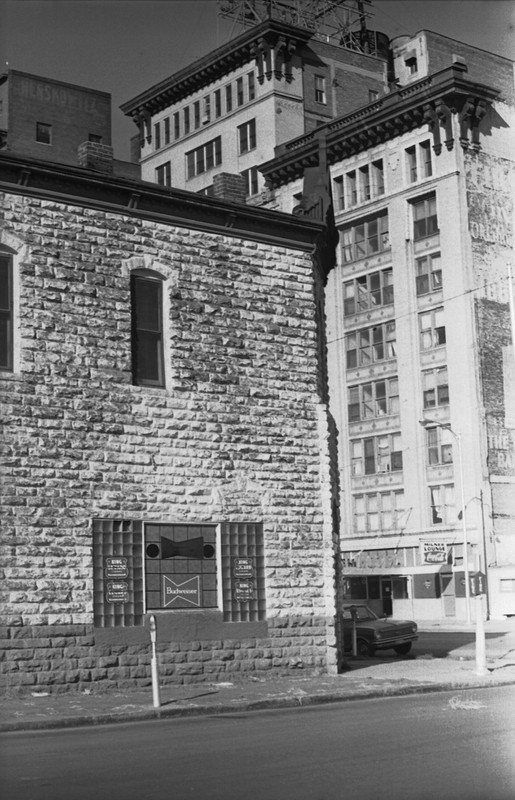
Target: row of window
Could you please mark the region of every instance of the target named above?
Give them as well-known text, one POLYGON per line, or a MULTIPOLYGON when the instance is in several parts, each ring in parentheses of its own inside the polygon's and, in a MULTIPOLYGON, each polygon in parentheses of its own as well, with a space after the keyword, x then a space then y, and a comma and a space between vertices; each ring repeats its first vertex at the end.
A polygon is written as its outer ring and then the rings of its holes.
MULTIPOLYGON (((333 180, 335 205, 337 210, 348 209, 383 195, 385 191, 384 169, 383 160, 379 159, 337 177, 333 180)), ((405 149, 406 174, 409 182, 412 183, 432 176, 433 170, 430 141, 428 140, 405 149)))
POLYGON ((170 144, 172 138, 177 140, 196 130, 236 108, 242 107, 245 103, 253 101, 256 96, 256 89, 254 71, 205 96, 172 115, 154 124, 154 149, 158 150, 162 147, 170 144))
POLYGON ((344 315, 349 315, 379 307, 393 304, 394 300, 393 277, 393 268, 366 274, 344 282, 344 315))
MULTIPOLYGON (((388 216, 387 210, 383 210, 377 213, 349 224, 342 228, 342 254, 343 262, 347 263, 381 253, 390 247, 388 216)), ((413 234, 414 242, 438 233, 438 222, 435 196, 431 195, 410 203, 413 222, 413 234)))
POLYGON ((383 159, 379 159, 371 163, 350 171, 341 176, 336 177, 333 182, 335 194, 335 203, 337 210, 343 210, 368 201, 372 199, 383 195, 385 191, 383 159))
MULTIPOLYGON (((396 333, 394 320, 384 323, 352 331, 345 336, 346 360, 346 369, 352 369, 362 367, 396 357, 396 333)), ((446 330, 444 322, 444 311, 443 306, 419 313, 419 342, 421 351, 425 351, 438 348, 446 344, 446 330)))
MULTIPOLYGON (((351 462, 353 476, 371 475, 381 473, 400 471, 403 467, 400 433, 393 433, 359 439, 351 440, 351 462)), ((451 435, 448 429, 435 426, 426 429, 426 456, 428 466, 438 466, 452 463, 453 459, 451 435)))
MULTIPOLYGON (((356 422, 399 414, 399 391, 398 378, 395 376, 348 387, 348 422, 356 422)), ((424 410, 449 405, 448 371, 446 366, 422 371, 422 384, 423 406, 424 410)), ((441 463, 446 463, 444 458, 441 463)))
POLYGON ((379 473, 384 473, 402 470, 403 463, 402 456, 401 433, 392 433, 355 440, 351 440, 351 464, 353 476, 371 475, 379 473))
POLYGON ((353 496, 354 533, 359 533, 394 530, 399 527, 399 521, 405 510, 404 505, 404 490, 396 491, 376 492, 365 494, 358 494, 353 496))
MULTIPOLYGON (((353 527, 354 533, 370 533, 381 531, 395 530, 400 527, 401 518, 405 512, 404 491, 386 491, 360 494, 353 495, 353 527)), ((457 520, 453 484, 442 484, 429 487, 429 505, 430 521, 432 525, 454 524, 457 520)))
MULTIPOLYGON (((356 277, 344 282, 343 287, 343 294, 344 316, 348 316, 375 308, 394 304, 393 270, 391 267, 384 270, 372 272, 356 277)), ((416 295, 421 296, 442 290, 442 274, 440 253, 434 253, 415 259, 416 277, 416 295)))
MULTIPOLYGON (((51 124, 40 122, 36 122, 35 141, 40 144, 51 145, 53 144, 53 127, 51 124)), ((99 144, 102 143, 103 137, 98 134, 88 133, 88 141, 99 144)))
POLYGON ((396 353, 396 333, 394 320, 384 323, 354 331, 346 335, 345 339, 346 353, 346 368, 351 369, 368 365, 395 357, 396 353))

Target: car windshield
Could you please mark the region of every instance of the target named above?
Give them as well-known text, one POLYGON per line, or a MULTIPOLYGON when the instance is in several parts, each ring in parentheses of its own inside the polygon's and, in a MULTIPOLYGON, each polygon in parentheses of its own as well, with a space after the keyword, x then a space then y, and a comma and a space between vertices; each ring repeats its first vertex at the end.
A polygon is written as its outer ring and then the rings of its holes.
POLYGON ((374 620, 378 619, 377 615, 370 609, 366 606, 362 605, 357 605, 346 608, 344 617, 359 620, 374 620))

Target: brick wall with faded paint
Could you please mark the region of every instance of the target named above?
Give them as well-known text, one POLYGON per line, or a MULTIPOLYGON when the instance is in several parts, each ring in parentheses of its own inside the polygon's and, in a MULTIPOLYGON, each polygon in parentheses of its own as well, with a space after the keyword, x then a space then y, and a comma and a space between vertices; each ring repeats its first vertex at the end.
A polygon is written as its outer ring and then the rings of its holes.
POLYGON ((493 528, 492 534, 493 550, 491 556, 497 565, 515 564, 515 430, 512 404, 515 396, 512 333, 510 321, 508 264, 513 262, 514 233, 513 226, 513 190, 515 171, 513 161, 484 152, 466 154, 465 160, 468 212, 468 226, 471 239, 473 279, 476 290, 474 294, 481 392, 486 430, 486 468, 490 479, 491 497, 488 502, 493 528))
POLYGON ((144 627, 111 631, 93 627, 92 520, 97 519, 208 523, 255 522, 263 524, 265 552, 266 621, 242 626, 223 622, 219 611, 165 612, 158 619, 160 657, 164 681, 208 680, 231 673, 334 669, 334 604, 326 578, 333 560, 328 489, 319 457, 327 458, 327 431, 317 391, 316 337, 311 256, 300 251, 22 196, 3 195, 3 243, 16 252, 19 291, 18 360, 14 373, 3 375, 3 471, 1 633, 3 651, 0 674, 4 689, 142 685, 150 683, 149 636, 144 627), (165 276, 168 324, 167 389, 150 389, 131 385, 130 273, 144 266, 165 276))

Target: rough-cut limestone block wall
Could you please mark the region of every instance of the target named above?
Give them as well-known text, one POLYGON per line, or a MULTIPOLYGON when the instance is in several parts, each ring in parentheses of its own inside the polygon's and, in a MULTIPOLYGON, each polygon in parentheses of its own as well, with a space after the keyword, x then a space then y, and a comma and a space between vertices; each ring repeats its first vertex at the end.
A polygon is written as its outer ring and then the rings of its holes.
POLYGON ((170 680, 205 679, 233 670, 328 669, 335 665, 334 639, 329 639, 334 611, 325 584, 332 550, 327 488, 321 490, 320 448, 328 448, 316 385, 316 338, 311 255, 270 245, 27 197, 4 195, 2 243, 16 250, 19 279, 19 363, 14 373, 2 379, 3 413, 5 417, 2 530, 3 571, 0 600, 5 648, 1 668, 3 686, 82 686, 96 681, 119 685, 149 681, 148 638, 136 644, 99 642, 92 624, 92 518, 110 518, 168 522, 261 521, 265 527, 267 631, 256 638, 161 643, 161 656, 170 680), (131 385, 130 332, 130 270, 143 267, 156 270, 165 277, 167 389, 148 389, 131 385))

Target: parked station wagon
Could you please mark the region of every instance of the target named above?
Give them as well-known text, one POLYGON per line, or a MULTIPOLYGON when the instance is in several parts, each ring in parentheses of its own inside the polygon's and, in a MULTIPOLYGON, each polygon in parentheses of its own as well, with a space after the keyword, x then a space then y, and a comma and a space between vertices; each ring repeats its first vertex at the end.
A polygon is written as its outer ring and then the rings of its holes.
POLYGON ((398 655, 407 655, 411 649, 413 641, 417 640, 417 624, 412 621, 378 617, 368 606, 361 604, 353 604, 344 606, 341 616, 341 627, 344 650, 348 651, 352 650, 354 624, 356 628, 356 635, 357 653, 362 656, 371 656, 378 650, 393 649, 398 655))

